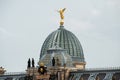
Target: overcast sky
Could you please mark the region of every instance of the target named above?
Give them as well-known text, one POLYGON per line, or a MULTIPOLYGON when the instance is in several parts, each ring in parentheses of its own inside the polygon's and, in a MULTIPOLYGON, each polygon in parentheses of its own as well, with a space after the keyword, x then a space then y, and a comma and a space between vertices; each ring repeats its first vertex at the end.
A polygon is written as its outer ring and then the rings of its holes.
POLYGON ((85 60, 87 64, 86 65, 87 68, 91 68, 112 67, 119 67, 120 65, 120 0, 0 0, 0 66, 4 67, 7 71, 8 72, 10 72, 25 71, 27 64, 28 58, 34 58, 35 60, 36 66, 39 59, 39 58, 41 47, 44 41, 49 34, 59 28, 59 23, 60 19, 59 14, 57 11, 61 8, 66 8, 65 15, 65 22, 64 27, 68 30, 74 33, 76 36, 80 41, 84 51, 85 60))

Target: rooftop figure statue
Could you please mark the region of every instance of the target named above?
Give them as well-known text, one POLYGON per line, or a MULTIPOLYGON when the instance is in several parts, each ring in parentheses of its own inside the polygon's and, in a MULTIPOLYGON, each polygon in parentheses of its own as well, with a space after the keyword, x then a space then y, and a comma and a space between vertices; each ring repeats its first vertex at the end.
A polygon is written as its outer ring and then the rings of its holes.
POLYGON ((35 64, 34 59, 33 57, 32 60, 32 67, 36 67, 33 65, 35 64))
POLYGON ((58 12, 60 13, 60 19, 61 17, 60 25, 63 25, 64 23, 63 18, 64 20, 64 12, 66 9, 65 7, 64 9, 60 9, 58 12))
POLYGON ((52 66, 55 66, 55 60, 53 56, 52 62, 52 66))
POLYGON ((28 62, 28 68, 32 67, 31 66, 31 61, 29 57, 28 62))

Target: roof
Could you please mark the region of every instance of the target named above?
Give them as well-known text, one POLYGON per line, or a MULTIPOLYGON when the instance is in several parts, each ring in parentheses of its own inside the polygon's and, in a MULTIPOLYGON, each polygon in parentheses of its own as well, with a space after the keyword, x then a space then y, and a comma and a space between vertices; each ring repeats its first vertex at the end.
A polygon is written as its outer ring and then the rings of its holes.
POLYGON ((41 59, 43 55, 47 53, 47 50, 55 46, 56 45, 62 48, 62 49, 66 49, 68 54, 72 57, 77 57, 77 61, 84 62, 86 62, 84 60, 84 56, 82 47, 77 37, 71 32, 65 29, 64 26, 60 26, 57 30, 54 31, 50 34, 49 35, 44 42, 41 49, 40 57, 41 59))

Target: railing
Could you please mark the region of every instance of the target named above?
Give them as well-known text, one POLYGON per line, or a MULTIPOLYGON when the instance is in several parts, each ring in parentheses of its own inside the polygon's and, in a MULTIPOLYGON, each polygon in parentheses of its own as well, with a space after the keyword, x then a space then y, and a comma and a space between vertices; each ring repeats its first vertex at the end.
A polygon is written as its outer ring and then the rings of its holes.
MULTIPOLYGON (((27 73, 25 72, 6 72, 3 74, 2 75, 25 75, 27 73)), ((0 75, 0 76, 1 76, 1 75, 0 75)))
POLYGON ((120 70, 120 67, 107 67, 105 68, 85 68, 86 71, 90 71, 99 70, 120 70))

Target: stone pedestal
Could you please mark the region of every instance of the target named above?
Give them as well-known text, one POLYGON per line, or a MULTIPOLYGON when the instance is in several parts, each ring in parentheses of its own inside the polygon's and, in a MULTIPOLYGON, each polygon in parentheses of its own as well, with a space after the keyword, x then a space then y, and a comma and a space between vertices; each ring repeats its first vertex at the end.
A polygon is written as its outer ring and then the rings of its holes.
POLYGON ((27 71, 27 74, 31 76, 35 75, 39 75, 38 70, 37 68, 31 67, 32 68, 27 68, 26 73, 27 71))

